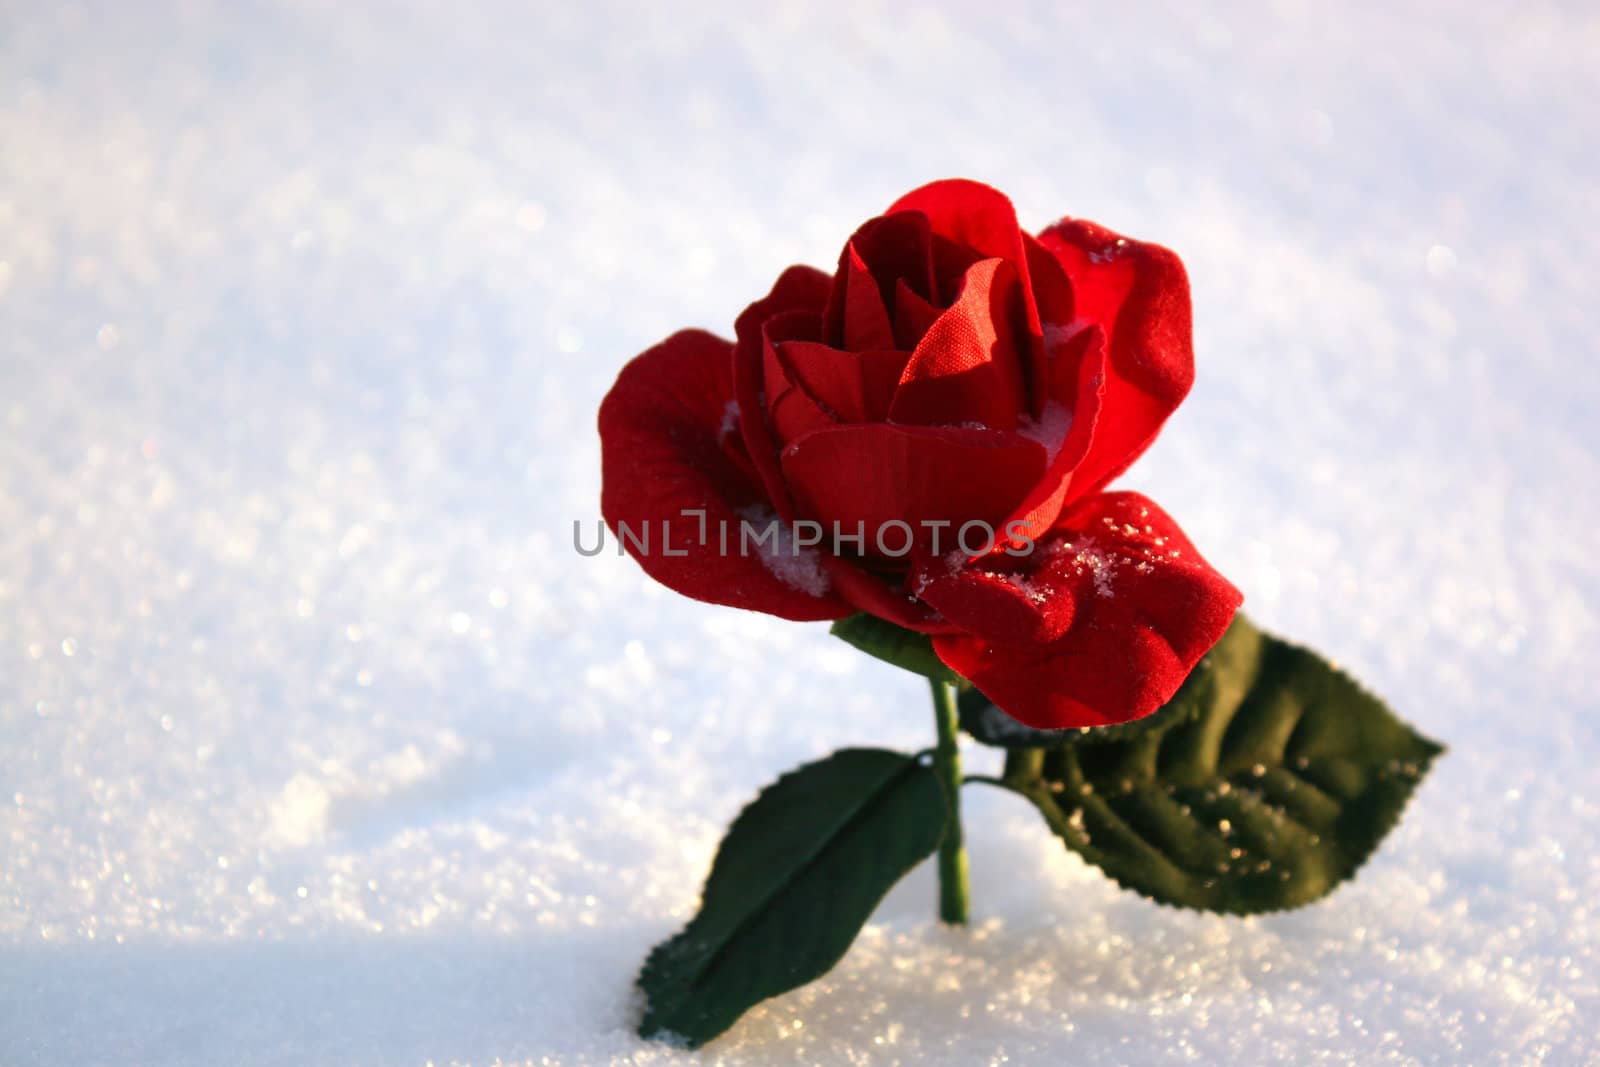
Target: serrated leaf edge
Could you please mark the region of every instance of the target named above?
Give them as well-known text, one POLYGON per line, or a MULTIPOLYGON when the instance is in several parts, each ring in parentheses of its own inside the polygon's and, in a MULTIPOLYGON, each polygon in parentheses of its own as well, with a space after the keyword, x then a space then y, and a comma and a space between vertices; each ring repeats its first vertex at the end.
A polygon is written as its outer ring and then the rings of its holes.
MULTIPOLYGON (((1256 628, 1263 638, 1269 638, 1294 651, 1313 656, 1346 681, 1363 696, 1382 707, 1429 751, 1420 757, 1414 783, 1388 817, 1376 824, 1381 828, 1362 852, 1349 854, 1349 865, 1322 895, 1300 902, 1281 906, 1243 909, 1216 909, 1161 899, 1124 880, 1089 857, 1067 832, 1073 813, 1062 810, 1053 793, 1041 782, 1027 783, 1008 781, 1001 784, 1030 801, 1040 812, 1055 835, 1087 865, 1119 886, 1157 905, 1183 911, 1244 916, 1275 914, 1299 909, 1325 900, 1355 877, 1373 857, 1410 807, 1434 763, 1448 751, 1447 746, 1423 734, 1393 712, 1377 692, 1340 666, 1304 644, 1256 628)), ((1094 738, 1095 730, 1088 730, 1066 743, 1071 745, 1130 740, 1130 734, 1094 738)), ((1180 726, 1188 716, 1173 716, 1169 726, 1180 726)), ((1126 826, 1126 821, 1112 811, 1113 816, 1126 826)), ((1165 707, 1154 715, 1162 715, 1165 707)))
MULTIPOLYGON (((1279 914, 1298 910, 1326 900, 1354 878, 1373 857, 1412 803, 1434 761, 1447 750, 1439 745, 1439 752, 1421 758, 1415 787, 1407 791, 1401 803, 1375 836, 1373 842, 1364 852, 1353 856, 1353 862, 1322 895, 1301 902, 1279 906, 1243 909, 1223 908, 1217 909, 1159 898, 1128 882, 1087 856, 1058 823, 1070 823, 1071 813, 1063 811, 1048 788, 1027 787, 1006 783, 1006 787, 1024 797, 1038 809, 1051 830, 1084 865, 1124 889, 1157 906, 1203 914, 1222 914, 1242 917, 1279 914)), ((1418 734, 1425 742, 1430 740, 1418 734)))

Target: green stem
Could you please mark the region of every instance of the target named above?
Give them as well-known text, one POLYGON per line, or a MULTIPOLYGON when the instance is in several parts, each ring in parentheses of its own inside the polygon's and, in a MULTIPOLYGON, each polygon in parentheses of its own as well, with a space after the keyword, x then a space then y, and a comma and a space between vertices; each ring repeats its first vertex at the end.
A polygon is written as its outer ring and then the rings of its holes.
POLYGON ((1006 783, 1021 788, 1036 781, 1041 777, 1044 753, 1042 748, 1029 747, 1006 750, 1003 778, 1006 783))
POLYGON ((931 684, 938 740, 934 753, 934 769, 945 789, 950 807, 950 818, 939 851, 940 919, 949 924, 956 925, 966 924, 969 916, 968 862, 964 844, 959 800, 962 777, 959 750, 957 746, 958 716, 954 690, 945 682, 933 678, 931 684))

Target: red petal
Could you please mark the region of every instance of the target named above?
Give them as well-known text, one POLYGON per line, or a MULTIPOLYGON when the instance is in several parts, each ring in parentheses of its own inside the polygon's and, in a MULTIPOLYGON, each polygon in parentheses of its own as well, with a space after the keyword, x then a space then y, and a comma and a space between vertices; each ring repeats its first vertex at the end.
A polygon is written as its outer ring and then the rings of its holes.
MULTIPOLYGON (((1013 205, 1005 195, 987 185, 964 179, 952 179, 929 183, 894 202, 886 214, 901 212, 920 212, 927 217, 934 234, 970 248, 985 258, 1002 258, 1013 265, 1024 290, 1031 293, 1026 250, 1013 205)), ((1030 295, 1027 302, 1030 329, 1038 330, 1038 319, 1030 295)))
POLYGON ((1187 277, 1179 257, 1163 247, 1129 240, 1084 220, 1063 220, 1040 235, 1039 242, 1056 256, 1072 283, 1076 323, 1098 323, 1107 334, 1108 362, 1101 415, 1090 453, 1074 476, 1070 494, 1073 499, 1098 490, 1132 463, 1154 438, 1165 420, 1186 395, 1193 381, 1192 327, 1187 277))
POLYGON ((903 577, 877 574, 853 562, 831 555, 825 557, 824 564, 835 591, 855 607, 900 626, 926 634, 955 633, 960 629, 945 620, 932 608, 905 591, 903 577))
POLYGON ((993 556, 952 576, 929 575, 920 597, 968 633, 935 637, 935 648, 943 661, 967 678, 1008 714, 1029 726, 1044 729, 1101 725, 1137 719, 1154 711, 1173 695, 1197 662, 1222 635, 1242 600, 1238 591, 1204 561, 1173 520, 1147 499, 1133 492, 1090 496, 1063 517, 1057 533, 1021 560, 993 556))
POLYGON ((818 311, 825 305, 831 283, 829 277, 810 267, 794 266, 784 271, 767 297, 750 305, 736 320, 735 329, 737 338, 733 374, 741 431, 748 454, 760 476, 768 497, 780 515, 787 519, 793 515, 762 398, 764 350, 762 327, 767 320, 785 311, 818 311))
POLYGON ((929 220, 918 212, 876 217, 863 224, 850 239, 841 254, 825 313, 825 338, 829 343, 852 350, 896 347, 893 341, 885 342, 880 330, 887 328, 892 319, 897 285, 904 281, 914 291, 931 300, 936 292, 929 220), (867 289, 869 279, 878 296, 872 298, 867 289))
POLYGON ((840 273, 844 281, 843 313, 839 333, 832 335, 839 337, 844 348, 852 350, 894 348, 894 342, 887 308, 877 282, 869 268, 852 244, 847 246, 840 273))
POLYGON ((649 575, 674 590, 697 599, 800 620, 837 619, 851 610, 818 580, 809 581, 810 592, 782 579, 757 557, 718 551, 719 524, 726 523, 736 546, 741 515, 755 509, 770 510, 767 496, 745 465, 736 433, 732 373, 734 345, 708 333, 690 330, 676 334, 626 364, 600 407, 599 426, 602 448, 602 514, 616 535, 625 524, 635 537, 645 536, 647 549, 622 541, 649 575), (705 511, 706 544, 700 544, 700 522, 684 510, 705 511))
POLYGON ((1023 296, 1013 265, 999 259, 985 259, 969 268, 960 296, 923 335, 904 370, 890 410, 890 421, 928 425, 961 425, 975 423, 991 429, 1013 430, 1024 407, 1019 337, 1025 337, 1021 327, 1023 296))
POLYGON ((1051 462, 1044 476, 1009 518, 1005 527, 1010 530, 1015 522, 1023 524, 1029 537, 1040 539, 1054 524, 1067 500, 1080 494, 1072 493, 1077 470, 1094 443, 1105 377, 1105 356, 1104 333, 1093 325, 1057 343, 1051 351, 1050 374, 1059 391, 1049 397, 1041 415, 1021 431, 1046 447, 1051 462))
POLYGON ((973 249, 936 234, 932 238, 934 256, 935 290, 929 301, 939 308, 946 307, 958 297, 968 268, 987 257, 973 249))
POLYGON ((1019 334, 1019 351, 1024 364, 1029 413, 1036 417, 1042 412, 1047 384, 1043 380, 1044 346, 1042 339, 1041 301, 1053 311, 1059 307, 1060 282, 1054 277, 1035 279, 1034 269, 1041 257, 1032 239, 1020 230, 1013 205, 1005 195, 986 185, 961 178, 935 182, 911 192, 891 206, 890 211, 919 211, 927 215, 933 230, 936 269, 942 260, 948 262, 949 251, 941 247, 941 239, 952 241, 983 256, 1003 258, 1014 267, 1023 292, 1024 316, 1019 334))
MULTIPOLYGON (((1031 236, 1023 234, 1033 292, 1041 323, 1069 324, 1075 321, 1074 301, 1071 283, 1061 265, 1052 254, 1031 236)), ((1049 372, 1051 349, 1056 346, 1043 336, 1041 324, 1040 342, 1030 347, 1025 377, 1030 401, 1030 413, 1036 418, 1040 417, 1049 398, 1055 391, 1049 372)), ((1051 330, 1053 337, 1060 336, 1061 330, 1051 330)))
POLYGON ((790 311, 771 317, 761 327, 763 343, 763 388, 769 423, 779 448, 807 433, 836 424, 837 420, 801 385, 794 381, 779 349, 795 338, 809 343, 820 334, 822 316, 810 311, 790 311))
POLYGON ((869 552, 875 552, 880 529, 891 557, 905 539, 903 530, 886 525, 896 520, 910 525, 919 551, 929 546, 935 531, 922 526, 926 520, 953 524, 941 537, 943 551, 950 550, 957 528, 966 521, 982 520, 994 527, 1038 480, 1045 466, 1044 450, 1033 442, 1006 432, 868 423, 820 430, 790 443, 780 458, 798 512, 851 534, 863 523, 869 552))
POLYGON ((806 341, 789 341, 778 346, 777 353, 790 380, 804 389, 808 395, 840 421, 847 422, 881 421, 886 419, 894 392, 909 355, 906 351, 880 350, 849 352, 806 341))
POLYGON ((940 309, 912 290, 903 279, 896 282, 895 307, 893 327, 896 347, 910 353, 940 315, 940 309))
POLYGON ((935 290, 930 223, 926 216, 916 211, 881 216, 863 226, 852 241, 878 283, 885 307, 892 307, 897 283, 903 281, 921 297, 932 300, 935 290))

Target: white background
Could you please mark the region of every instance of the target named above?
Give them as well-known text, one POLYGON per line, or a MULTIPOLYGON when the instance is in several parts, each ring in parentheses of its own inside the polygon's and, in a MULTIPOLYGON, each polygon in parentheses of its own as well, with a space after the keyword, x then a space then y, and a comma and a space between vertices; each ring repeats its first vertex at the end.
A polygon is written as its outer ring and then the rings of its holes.
POLYGON ((1583 5, 1129 5, 738 7, 197 3, 9 3, 0 23, 0 1064, 695 1063, 632 1037, 631 975, 647 950, 690 915, 720 830, 757 787, 793 765, 850 743, 924 748, 932 732, 922 685, 807 627, 694 603, 651 585, 630 560, 575 556, 570 523, 598 513, 597 403, 624 360, 682 325, 721 331, 791 261, 829 266, 852 228, 924 180, 965 174, 1007 189, 1030 227, 1073 213, 1177 249, 1192 273, 1200 379, 1189 401, 1126 482, 1162 502, 1268 626, 1332 654, 1450 750, 1361 879, 1304 912, 1245 921, 1174 912, 1122 893, 1055 844, 1020 800, 977 790, 968 798, 976 926, 954 933, 933 923, 934 880, 925 866, 894 891, 833 976, 755 1010, 698 1063, 1579 1063, 1600 1057, 1597 642, 1600 274, 1600 25, 1583 5))

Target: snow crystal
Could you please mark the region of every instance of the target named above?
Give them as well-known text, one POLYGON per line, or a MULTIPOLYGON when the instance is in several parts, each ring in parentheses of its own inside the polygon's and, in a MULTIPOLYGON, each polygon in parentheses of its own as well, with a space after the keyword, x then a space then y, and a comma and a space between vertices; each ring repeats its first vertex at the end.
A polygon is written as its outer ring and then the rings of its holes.
MULTIPOLYGON (((794 526, 780 519, 776 512, 766 507, 751 507, 740 512, 740 517, 750 530, 750 536, 736 543, 756 552, 766 569, 790 587, 815 597, 825 596, 831 587, 819 549, 800 543, 794 526), (766 536, 769 529, 773 536, 766 536)), ((729 534, 730 549, 736 545, 734 534, 729 534)))
POLYGON ((1086 537, 1081 537, 1065 544, 1057 552, 1069 558, 1075 574, 1081 577, 1087 575, 1093 584, 1096 595, 1102 598, 1111 598, 1115 592, 1113 581, 1117 569, 1123 561, 1117 553, 1097 547, 1092 540, 1086 537))
POLYGON ((1004 580, 1017 589, 1031 602, 1036 605, 1044 605, 1050 598, 1050 593, 1027 575, 1012 573, 1004 576, 1004 580))
POLYGON ((1088 257, 1090 262, 1096 264, 1104 264, 1109 263, 1121 257, 1129 247, 1129 242, 1125 239, 1119 238, 1089 253, 1088 257))
POLYGON ((737 400, 729 400, 725 406, 723 416, 718 431, 717 439, 719 444, 738 431, 740 415, 740 408, 737 400))
POLYGON ((1042 445, 1046 449, 1047 463, 1052 463, 1060 452, 1072 423, 1072 414, 1066 407, 1055 401, 1050 401, 1045 406, 1038 420, 1024 416, 1019 422, 1017 433, 1042 445))
POLYGON ((1047 322, 1042 324, 1042 336, 1048 350, 1053 354, 1055 349, 1069 341, 1091 325, 1087 320, 1079 319, 1067 324, 1047 322))

